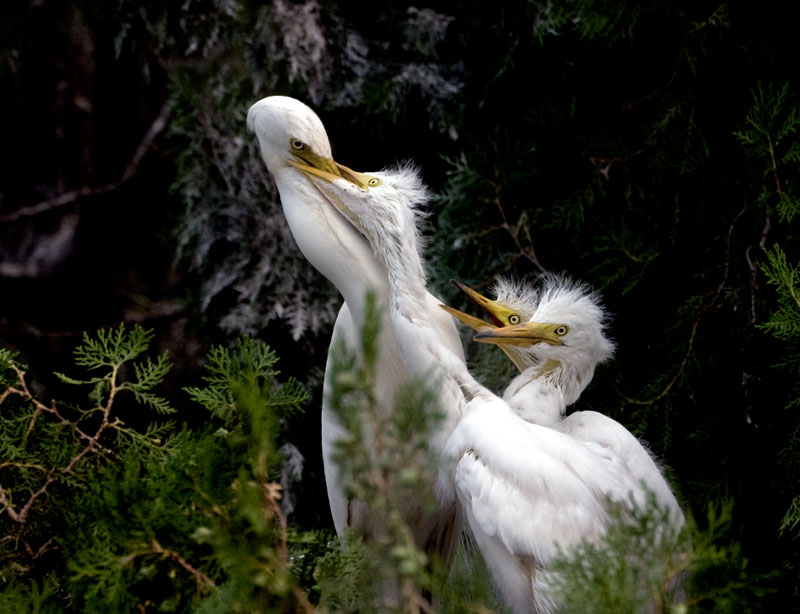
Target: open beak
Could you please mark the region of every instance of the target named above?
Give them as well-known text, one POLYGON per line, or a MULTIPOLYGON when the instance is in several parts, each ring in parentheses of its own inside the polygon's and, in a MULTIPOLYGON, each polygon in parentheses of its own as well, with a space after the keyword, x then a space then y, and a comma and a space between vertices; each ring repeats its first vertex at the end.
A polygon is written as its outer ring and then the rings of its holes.
POLYGON ((478 292, 465 284, 456 280, 449 280, 473 301, 489 318, 489 322, 484 321, 452 308, 441 305, 442 308, 462 322, 479 332, 489 329, 505 326, 508 317, 513 312, 505 306, 482 295, 478 292))
POLYGON ((449 280, 472 300, 475 304, 483 310, 495 326, 503 326, 503 321, 499 319, 498 315, 502 312, 504 308, 494 301, 482 295, 475 290, 463 283, 456 280, 449 280))
POLYGON ((326 163, 315 166, 302 161, 287 159, 288 163, 310 177, 315 177, 331 183, 337 180, 344 179, 363 190, 368 188, 367 175, 354 171, 343 165, 337 163, 332 160, 319 158, 326 163))
POLYGON ((497 327, 497 326, 443 304, 438 305, 444 310, 463 323, 469 326, 477 332, 481 332, 486 330, 490 330, 497 327))
MULTIPOLYGON (((482 295, 468 286, 456 280, 450 281, 469 297, 488 316, 490 323, 445 305, 439 306, 460 321, 475 330, 478 334, 475 338, 485 335, 489 335, 504 328, 502 317, 506 317, 512 313, 508 308, 482 295)), ((497 342, 499 346, 520 372, 524 371, 527 367, 520 355, 507 344, 497 342)))
POLYGON ((527 348, 538 343, 546 343, 550 345, 563 345, 562 341, 554 332, 554 324, 528 322, 526 323, 490 329, 481 331, 474 337, 476 341, 501 345, 510 345, 527 348))

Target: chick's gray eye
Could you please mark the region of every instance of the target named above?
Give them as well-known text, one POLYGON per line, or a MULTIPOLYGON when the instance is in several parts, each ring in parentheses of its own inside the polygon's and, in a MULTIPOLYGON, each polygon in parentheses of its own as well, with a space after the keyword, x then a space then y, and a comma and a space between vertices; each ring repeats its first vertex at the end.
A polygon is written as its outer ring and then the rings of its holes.
POLYGON ((511 314, 508 318, 508 322, 513 325, 517 325, 520 321, 520 317, 519 316, 515 314, 511 314))

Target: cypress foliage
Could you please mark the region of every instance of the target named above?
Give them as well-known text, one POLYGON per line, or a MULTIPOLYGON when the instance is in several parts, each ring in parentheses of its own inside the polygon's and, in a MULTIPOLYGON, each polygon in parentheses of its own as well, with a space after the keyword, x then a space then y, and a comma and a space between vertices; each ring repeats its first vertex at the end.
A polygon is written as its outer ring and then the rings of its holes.
MULTIPOLYGON (((799 39, 782 6, 734 0, 722 3, 574 1, 436 2, 423 8, 401 3, 194 0, 178 3, 82 0, 68 3, 10 3, 4 14, 0 60, 6 140, 0 219, 0 336, 23 355, 1 349, 0 536, 1 610, 85 608, 135 603, 180 610, 222 594, 179 561, 221 586, 241 572, 275 570, 277 563, 254 552, 233 561, 232 528, 280 542, 281 530, 229 506, 252 500, 278 461, 277 444, 247 443, 253 424, 274 436, 283 427, 305 452, 318 449, 318 434, 296 413, 255 417, 245 408, 256 392, 227 391, 221 373, 191 399, 159 396, 157 379, 167 383, 199 362, 189 351, 194 337, 231 347, 241 333, 270 339, 286 370, 306 384, 316 407, 338 297, 297 252, 244 118, 248 105, 269 93, 297 96, 317 109, 329 130, 337 161, 365 171, 413 157, 437 195, 429 218, 427 259, 433 286, 445 300, 461 301, 446 283, 453 276, 483 291, 498 273, 525 279, 545 270, 564 270, 601 290, 614 315, 615 361, 600 368, 577 407, 607 412, 645 440, 666 466, 699 531, 729 526, 728 557, 747 562, 747 578, 769 578, 776 591, 760 598, 733 590, 727 610, 786 611, 800 608, 797 354, 798 69, 799 39), (128 358, 148 337, 129 329, 89 337, 83 375, 63 367, 60 381, 47 367, 72 336, 124 318, 157 318, 159 344, 181 351, 169 373, 166 358, 128 358), (47 402, 59 385, 85 391, 80 402, 47 402), (711 508, 725 511, 723 524, 707 516, 711 508), (113 390, 107 425, 102 420, 113 390)), ((343 560, 327 544, 321 471, 311 459, 297 507, 314 520, 286 535, 294 577, 321 604, 335 570, 312 576, 320 555, 331 570, 363 567, 369 545, 355 539, 343 560)), ((470 347, 470 367, 491 388, 502 391, 513 369, 493 347, 470 347)), ((280 592, 251 588, 259 604, 295 604, 291 576, 279 572, 280 592)), ((258 361, 259 349, 240 346, 233 354, 258 361)), ((719 607, 706 600, 689 607, 703 612, 719 607)), ((354 604, 356 589, 337 603, 354 604)), ((367 391, 352 390, 366 405, 367 391)))
MULTIPOLYGON (((98 374, 86 380, 60 375, 65 384, 90 387, 88 409, 43 404, 27 391, 24 369, 7 350, 2 350, 0 368, 5 386, 0 402, 4 417, 1 438, 9 459, 1 464, 4 530, 0 606, 17 611, 336 612, 504 612, 493 596, 481 558, 465 543, 450 570, 417 549, 401 513, 407 501, 436 505, 429 488, 438 466, 426 443, 439 417, 426 383, 410 385, 389 414, 377 406, 372 389, 379 318, 368 309, 358 360, 342 348, 333 353, 331 402, 346 431, 337 454, 348 494, 366 504, 375 520, 367 531, 333 540, 328 533, 291 528, 281 505, 279 432, 282 419, 301 409, 308 396, 292 378, 279 384, 275 353, 261 342, 242 337, 233 349, 211 348, 203 386, 185 389, 206 414, 207 427, 195 431, 156 419, 172 407, 154 391, 169 367, 163 354, 156 361, 142 356, 153 334, 138 327, 106 330, 85 338, 75 352, 75 363, 98 374), (119 402, 126 392, 136 402, 129 410, 150 412, 151 418, 132 428, 120 418, 119 402), (398 587, 388 598, 385 586, 398 587)), ((618 508, 606 540, 579 545, 555 565, 561 577, 554 589, 570 612, 633 612, 652 605, 659 612, 748 612, 775 585, 771 577, 750 572, 735 540, 730 538, 731 507, 709 509, 704 528, 692 522, 681 534, 665 534, 664 513, 653 503, 631 515, 618 508)))
POLYGON ((276 611, 313 609, 293 572, 292 560, 327 540, 325 534, 290 530, 280 504, 278 433, 280 419, 299 410, 308 396, 294 380, 277 383, 276 356, 263 342, 242 338, 233 351, 217 347, 209 352, 205 386, 186 389, 190 397, 201 405, 208 426, 196 432, 158 418, 175 410, 155 392, 169 368, 165 354, 154 360, 143 357, 153 334, 137 326, 129 330, 122 326, 87 336, 75 351, 75 363, 95 375, 84 380, 58 374, 66 384, 90 388, 88 405, 42 404, 27 388, 24 368, 7 349, 0 354, 0 368, 5 386, 0 401, 4 461, 0 465, 0 495, 2 499, 2 604, 20 611, 136 612, 141 611, 276 611), (135 404, 119 409, 126 394, 135 404))

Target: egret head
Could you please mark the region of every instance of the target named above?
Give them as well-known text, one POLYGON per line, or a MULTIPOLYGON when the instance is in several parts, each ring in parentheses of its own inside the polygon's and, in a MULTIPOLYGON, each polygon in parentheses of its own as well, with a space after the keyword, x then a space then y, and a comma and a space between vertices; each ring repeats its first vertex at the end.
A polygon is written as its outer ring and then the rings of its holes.
POLYGON ((256 134, 263 159, 271 172, 275 173, 278 169, 285 168, 288 160, 301 160, 313 166, 335 174, 339 174, 332 157, 331 148, 325 128, 316 113, 303 103, 293 98, 282 96, 271 96, 260 100, 250 107, 247 117, 247 128, 256 134))
POLYGON ((532 310, 529 319, 522 323, 480 331, 475 337, 477 341, 518 348, 527 358, 527 365, 541 365, 560 366, 583 382, 588 383, 596 365, 610 358, 615 346, 605 335, 608 317, 597 295, 586 285, 577 283, 563 276, 549 274, 543 276, 535 294, 530 294, 531 303, 526 308, 532 310))
POLYGON ((248 111, 247 122, 248 129, 256 134, 259 144, 262 157, 268 168, 277 178, 279 170, 290 169, 298 163, 304 164, 337 177, 342 177, 360 187, 366 187, 362 175, 334 161, 332 157, 331 146, 323 124, 315 112, 299 100, 283 96, 270 96, 262 99, 252 105, 248 111))
POLYGON ((428 190, 422 182, 418 169, 410 165, 402 165, 385 171, 368 174, 355 172, 349 169, 344 176, 337 176, 301 162, 292 162, 293 166, 305 173, 345 218, 367 238, 376 253, 385 257, 396 249, 398 245, 418 240, 417 222, 421 214, 418 207, 429 199, 428 190))
POLYGON ((247 126, 257 137, 262 158, 273 176, 280 195, 281 204, 292 235, 305 258, 320 272, 335 284, 351 306, 364 298, 364 284, 376 287, 382 283, 385 276, 369 245, 360 232, 333 206, 328 197, 308 175, 309 169, 360 188, 366 187, 366 182, 361 175, 335 162, 331 156, 331 148, 324 126, 315 112, 298 100, 282 96, 271 96, 256 102, 248 111, 247 126))
MULTIPOLYGON (((440 307, 479 333, 502 327, 516 325, 528 320, 532 314, 538 299, 538 293, 528 285, 524 285, 501 277, 495 283, 492 290, 497 299, 492 300, 465 284, 456 280, 450 280, 457 287, 483 311, 489 321, 485 321, 448 306, 440 304, 440 307)), ((499 346, 521 372, 530 366, 531 361, 528 352, 512 344, 499 344, 499 346)))

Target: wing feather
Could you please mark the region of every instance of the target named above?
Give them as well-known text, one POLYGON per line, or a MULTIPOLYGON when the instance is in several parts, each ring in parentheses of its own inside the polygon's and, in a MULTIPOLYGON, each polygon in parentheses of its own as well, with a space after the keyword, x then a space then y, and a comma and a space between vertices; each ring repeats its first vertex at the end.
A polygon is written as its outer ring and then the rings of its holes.
POLYGON ((548 428, 528 423, 501 406, 492 406, 472 412, 460 422, 449 443, 448 452, 457 459, 454 476, 457 496, 465 508, 473 532, 494 540, 514 556, 532 558, 544 566, 558 554, 558 545, 566 549, 584 539, 595 539, 603 533, 608 519, 606 509, 607 497, 622 501, 636 486, 633 476, 612 452, 596 444, 580 442, 571 437, 548 428))

